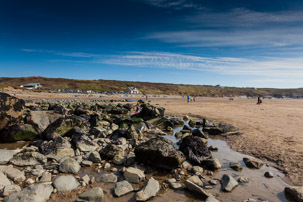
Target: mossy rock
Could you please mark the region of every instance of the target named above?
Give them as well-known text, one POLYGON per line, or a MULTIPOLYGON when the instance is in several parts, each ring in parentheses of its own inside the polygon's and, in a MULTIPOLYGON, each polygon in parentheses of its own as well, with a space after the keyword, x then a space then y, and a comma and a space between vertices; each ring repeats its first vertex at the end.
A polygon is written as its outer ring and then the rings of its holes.
POLYGON ((132 121, 135 123, 141 123, 145 121, 142 119, 142 118, 132 117, 132 121))
POLYGON ((28 124, 24 124, 20 125, 15 125, 7 129, 4 136, 3 141, 6 142, 26 141, 31 141, 40 138, 40 131, 33 126, 28 124))

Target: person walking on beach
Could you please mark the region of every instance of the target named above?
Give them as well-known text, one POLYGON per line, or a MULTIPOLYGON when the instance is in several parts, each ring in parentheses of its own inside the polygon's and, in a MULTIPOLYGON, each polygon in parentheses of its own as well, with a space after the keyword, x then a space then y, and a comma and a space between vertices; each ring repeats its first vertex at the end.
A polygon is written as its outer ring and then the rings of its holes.
POLYGON ((258 98, 257 104, 260 105, 262 102, 261 97, 259 95, 258 98))
POLYGON ((187 105, 190 101, 190 96, 188 94, 187 99, 187 105))

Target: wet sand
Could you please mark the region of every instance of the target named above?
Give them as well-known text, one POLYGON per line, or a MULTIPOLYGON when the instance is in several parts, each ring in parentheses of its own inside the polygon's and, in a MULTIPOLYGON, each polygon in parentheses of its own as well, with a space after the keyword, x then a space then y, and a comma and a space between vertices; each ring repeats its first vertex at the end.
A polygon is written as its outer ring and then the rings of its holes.
POLYGON ((219 99, 205 99, 196 100, 196 102, 187 104, 184 98, 184 101, 177 100, 175 101, 150 101, 154 104, 158 104, 166 108, 166 114, 171 115, 189 115, 195 117, 205 117, 218 123, 220 122, 229 123, 239 128, 242 135, 228 138, 228 143, 234 150, 266 160, 273 166, 278 168, 289 175, 290 180, 297 185, 303 185, 303 106, 303 100, 266 100, 260 105, 256 105, 256 100, 240 99, 234 99, 234 101, 219 99))

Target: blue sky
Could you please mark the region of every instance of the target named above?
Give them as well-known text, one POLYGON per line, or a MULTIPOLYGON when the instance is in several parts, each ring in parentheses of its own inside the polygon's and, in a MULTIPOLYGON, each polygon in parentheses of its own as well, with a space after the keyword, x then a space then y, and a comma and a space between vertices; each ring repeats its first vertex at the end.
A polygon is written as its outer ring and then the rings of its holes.
POLYGON ((174 83, 233 86, 244 87, 266 87, 289 88, 303 87, 303 0, 269 0, 265 1, 255 0, 232 0, 228 1, 212 0, 85 0, 3 0, 0 7, 0 77, 9 77, 38 76, 83 79, 103 79, 141 81, 174 83))

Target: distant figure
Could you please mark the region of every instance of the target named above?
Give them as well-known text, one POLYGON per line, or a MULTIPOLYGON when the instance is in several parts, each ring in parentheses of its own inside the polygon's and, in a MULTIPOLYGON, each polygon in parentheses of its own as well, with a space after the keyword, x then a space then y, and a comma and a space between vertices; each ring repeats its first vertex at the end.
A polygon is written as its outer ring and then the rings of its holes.
POLYGON ((195 102, 195 97, 193 97, 193 101, 195 102))
POLYGON ((187 103, 191 102, 190 101, 190 96, 188 94, 187 99, 187 103))
POLYGON ((148 96, 146 94, 146 100, 148 100, 148 96))
POLYGON ((190 97, 190 101, 193 102, 193 97, 190 97))
POLYGON ((262 102, 261 97, 259 95, 258 98, 257 104, 260 105, 262 102))
POLYGON ((140 112, 140 108, 138 104, 137 103, 136 108, 135 114, 141 113, 140 112))

